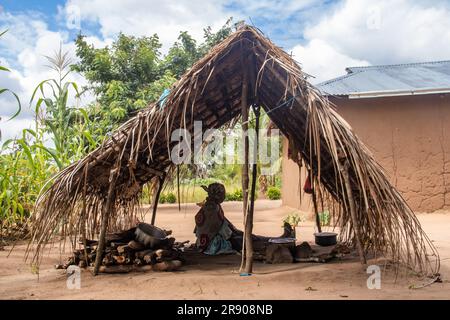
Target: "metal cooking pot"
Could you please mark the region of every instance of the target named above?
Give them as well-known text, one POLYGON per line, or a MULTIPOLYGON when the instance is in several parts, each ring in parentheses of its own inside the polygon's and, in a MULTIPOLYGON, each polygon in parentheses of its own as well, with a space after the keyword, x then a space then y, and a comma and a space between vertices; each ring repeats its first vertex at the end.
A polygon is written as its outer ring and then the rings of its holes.
POLYGON ((318 245, 323 246, 327 246, 336 245, 337 243, 337 233, 329 232, 321 232, 319 233, 314 233, 315 239, 315 243, 318 245))
POLYGON ((152 248, 158 246, 165 238, 166 240, 167 235, 165 231, 155 226, 145 223, 139 223, 136 229, 135 234, 136 240, 141 243, 148 247, 152 248))

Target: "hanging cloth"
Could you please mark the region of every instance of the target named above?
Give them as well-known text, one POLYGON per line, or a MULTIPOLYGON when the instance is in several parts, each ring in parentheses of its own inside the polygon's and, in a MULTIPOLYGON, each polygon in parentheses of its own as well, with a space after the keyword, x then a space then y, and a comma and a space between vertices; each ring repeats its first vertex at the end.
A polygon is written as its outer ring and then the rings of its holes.
POLYGON ((308 174, 307 179, 306 177, 305 183, 303 188, 304 192, 308 194, 312 194, 313 192, 313 190, 311 182, 310 174, 308 174))

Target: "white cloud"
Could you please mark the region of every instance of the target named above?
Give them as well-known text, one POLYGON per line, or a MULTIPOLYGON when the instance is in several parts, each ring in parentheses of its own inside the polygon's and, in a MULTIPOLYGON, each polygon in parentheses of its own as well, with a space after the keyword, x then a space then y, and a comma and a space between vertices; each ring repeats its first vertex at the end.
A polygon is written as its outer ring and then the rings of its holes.
POLYGON ((347 0, 321 15, 317 21, 309 21, 304 32, 304 44, 297 45, 292 48, 292 52, 295 58, 301 62, 306 72, 316 77, 312 82, 316 83, 345 74, 345 68, 351 66, 360 66, 382 64, 390 64, 450 59, 450 7, 447 1, 428 1, 382 0, 375 2, 368 0, 347 0))
POLYGON ((369 65, 369 61, 354 59, 346 55, 339 52, 327 43, 320 39, 313 39, 304 46, 300 45, 296 46, 292 49, 292 54, 295 60, 299 61, 304 71, 315 78, 310 78, 311 82, 316 84, 321 82, 343 74, 345 67, 358 65, 359 66, 365 66, 369 65))
POLYGON ((16 119, 9 121, 6 120, 8 119, 2 119, 2 121, 0 121, 0 131, 2 135, 2 141, 5 141, 11 138, 20 136, 21 133, 23 129, 27 128, 31 128, 33 124, 33 119, 31 118, 25 118, 23 119, 16 119))
POLYGON ((188 31, 197 40, 202 40, 204 28, 209 25, 214 28, 220 28, 232 14, 236 18, 236 14, 223 8, 224 1, 207 1, 201 0, 179 1, 166 1, 154 0, 146 1, 132 0, 128 1, 112 0, 68 0, 64 8, 78 7, 81 16, 80 23, 83 32, 85 22, 98 24, 103 38, 112 38, 120 32, 138 36, 158 34, 165 50, 176 41, 180 31, 188 31))
MULTIPOLYGON (((32 112, 28 105, 29 100, 34 89, 40 81, 56 76, 46 66, 47 62, 44 55, 52 55, 62 43, 63 50, 68 51, 75 55, 75 46, 69 37, 68 22, 76 25, 77 19, 73 17, 73 13, 80 12, 79 25, 83 32, 83 25, 91 26, 96 22, 100 27, 101 38, 91 35, 86 38, 87 42, 91 43, 96 47, 103 47, 111 44, 116 35, 120 32, 137 36, 158 34, 165 50, 176 41, 180 31, 186 30, 198 40, 202 40, 204 27, 210 25, 214 28, 220 28, 231 14, 222 8, 222 2, 187 1, 183 2, 147 1, 141 1, 95 0, 91 1, 77 0, 68 0, 63 7, 58 7, 57 19, 61 28, 57 31, 49 30, 44 14, 33 12, 24 12, 17 14, 12 14, 4 11, 0 11, 0 30, 9 29, 8 33, 0 40, 0 47, 2 51, 2 63, 11 67, 12 72, 0 78, 0 87, 9 88, 15 91, 21 99, 23 111, 19 117, 7 123, 4 121, 16 111, 13 97, 5 95, 0 96, 0 124, 3 128, 3 139, 10 138, 29 122, 32 112)), ((80 86, 86 83, 85 79, 79 75, 73 74, 72 79, 67 79, 76 81, 80 86)), ((92 100, 93 96, 85 96, 84 102, 92 100)))
MULTIPOLYGON (((202 40, 204 27, 210 25, 217 30, 231 15, 237 20, 250 17, 249 22, 259 21, 262 25, 257 25, 277 43, 287 45, 306 72, 317 78, 310 80, 315 83, 345 74, 345 67, 361 65, 398 63, 433 60, 450 59, 450 5, 449 1, 405 0, 382 0, 375 2, 367 0, 347 0, 332 4, 326 1, 301 0, 287 1, 252 0, 240 1, 227 0, 209 1, 193 0, 189 1, 90 0, 69 0, 58 9, 59 31, 50 30, 42 13, 28 12, 16 14, 0 11, 0 30, 10 28, 9 32, 0 39, 1 61, 10 67, 13 72, 0 74, 0 87, 13 88, 20 96, 25 110, 16 124, 21 127, 32 114, 27 105, 31 92, 40 80, 53 76, 45 66, 46 61, 43 55, 51 55, 62 43, 65 50, 75 53, 74 45, 69 36, 68 24, 78 23, 73 14, 79 12, 78 21, 82 31, 89 34, 93 25, 99 27, 100 37, 90 35, 86 40, 98 47, 110 45, 119 31, 136 36, 158 34, 164 46, 163 53, 175 42, 180 32, 186 30, 198 40, 202 40)), ((0 125, 6 138, 13 131, 15 120, 5 125, 5 121, 15 109, 12 97, 2 95, 0 99, 0 115, 3 119, 0 125)), ((80 75, 74 75, 74 80, 80 83, 86 82, 80 75)))
MULTIPOLYGON (((10 121, 6 121, 17 111, 17 103, 12 95, 8 93, 0 94, 0 125, 3 140, 14 137, 19 132, 32 123, 33 109, 28 105, 33 91, 40 81, 51 78, 55 78, 55 73, 46 66, 48 62, 44 55, 50 56, 62 46, 63 51, 69 51, 73 57, 75 53, 75 45, 69 39, 67 32, 63 31, 50 31, 40 15, 32 13, 15 15, 5 12, 0 12, 0 30, 10 29, 0 40, 0 47, 4 55, 0 59, 2 65, 7 66, 12 72, 0 72, 0 88, 7 88, 13 91, 19 96, 22 106, 22 111, 18 117, 10 121)), ((77 82, 80 86, 86 83, 85 79, 77 74, 72 74, 68 80, 77 82)), ((74 104, 73 95, 70 103, 74 104)))
POLYGON ((447 1, 418 1, 396 0, 382 0, 375 2, 367 0, 347 0, 332 12, 327 14, 319 23, 312 25, 304 31, 306 40, 321 39, 339 52, 355 59, 366 60, 373 64, 384 64, 446 59, 450 59, 450 9, 447 1))

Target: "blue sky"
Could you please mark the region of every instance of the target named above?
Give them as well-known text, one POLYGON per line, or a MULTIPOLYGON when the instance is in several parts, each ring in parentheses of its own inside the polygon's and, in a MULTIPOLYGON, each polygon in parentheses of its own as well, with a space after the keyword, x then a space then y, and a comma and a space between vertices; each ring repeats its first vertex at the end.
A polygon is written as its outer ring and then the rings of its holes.
POLYGON ((23 0, 19 1, 15 0, 2 0, 1 5, 4 9, 4 10, 8 11, 12 13, 16 13, 27 10, 36 11, 51 15, 52 14, 56 14, 57 9, 57 5, 61 5, 64 4, 64 1, 54 0, 45 0, 41 1, 31 0, 23 0))
MULTIPOLYGON (((5 121, 15 108, 12 97, 0 95, 0 127, 4 139, 11 137, 30 124, 33 114, 27 103, 34 87, 42 80, 53 75, 45 66, 44 55, 50 55, 62 44, 65 50, 75 53, 73 39, 80 32, 88 36, 87 40, 97 47, 109 45, 120 31, 137 36, 158 33, 165 51, 175 41, 180 31, 187 31, 201 42, 204 27, 209 25, 217 30, 230 16, 237 20, 245 20, 259 28, 277 44, 292 54, 308 74, 313 75, 312 82, 316 83, 344 74, 347 66, 389 64, 450 59, 450 0, 380 0, 375 2, 370 0, 220 0, 213 1, 195 0, 160 1, 156 0, 0 0, 0 30, 10 29, 0 40, 0 62, 10 68, 11 73, 0 73, 0 88, 9 88, 17 92, 25 106, 20 118, 13 121, 5 121)), ((80 75, 73 75, 73 80, 83 84, 84 78, 80 75)), ((88 95, 82 103, 96 98, 88 95)))

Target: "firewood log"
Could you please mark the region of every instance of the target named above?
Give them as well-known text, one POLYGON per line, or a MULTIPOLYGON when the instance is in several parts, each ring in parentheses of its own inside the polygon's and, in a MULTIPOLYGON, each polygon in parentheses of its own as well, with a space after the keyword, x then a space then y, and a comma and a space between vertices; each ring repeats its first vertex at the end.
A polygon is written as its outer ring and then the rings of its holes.
POLYGON ((156 257, 156 261, 159 262, 165 261, 178 260, 180 259, 180 255, 178 251, 174 250, 170 250, 160 249, 155 252, 156 257))
POLYGON ((126 258, 123 256, 119 255, 117 256, 113 256, 114 261, 118 264, 121 265, 121 264, 125 264, 126 258))
POLYGON ((132 250, 136 251, 140 251, 145 249, 145 245, 141 243, 134 240, 133 240, 128 243, 128 247, 132 250))
POLYGON ((96 251, 94 251, 88 254, 88 258, 89 262, 91 262, 95 261, 96 257, 96 251))
POLYGON ((113 259, 111 254, 106 254, 103 259, 102 262, 103 265, 108 266, 113 265, 115 260, 113 259))
POLYGON ((119 273, 128 273, 133 271, 140 272, 145 272, 150 271, 152 270, 152 266, 148 265, 141 266, 127 265, 118 265, 116 266, 100 266, 99 271, 99 273, 112 273, 110 274, 119 273))
POLYGON ((156 262, 156 257, 154 253, 150 253, 152 254, 148 254, 143 257, 143 261, 147 264, 155 264, 156 262))
POLYGON ((139 251, 135 253, 136 258, 143 259, 145 255, 150 255, 155 251, 151 249, 148 249, 146 250, 139 251))
POLYGON ((155 254, 157 258, 163 258, 170 257, 172 255, 170 250, 163 249, 159 249, 155 251, 155 254))
POLYGON ((167 238, 161 241, 161 244, 159 246, 160 249, 165 249, 167 250, 172 249, 173 246, 175 242, 175 238, 171 237, 172 238, 167 238))
POLYGON ((125 255, 131 253, 133 250, 127 245, 121 245, 123 246, 118 246, 117 249, 117 253, 118 251, 119 255, 125 255))
POLYGON ((174 242, 174 245, 172 245, 176 248, 184 248, 185 244, 187 244, 191 241, 187 240, 186 241, 180 242, 174 242))
POLYGON ((157 271, 174 271, 178 269, 182 266, 182 262, 178 260, 173 260, 171 261, 165 261, 157 263, 152 266, 152 270, 157 271))

